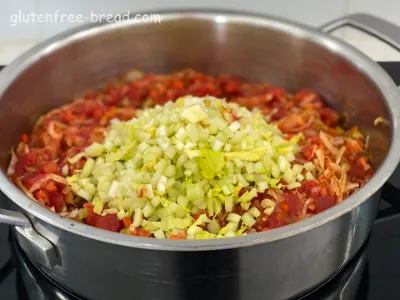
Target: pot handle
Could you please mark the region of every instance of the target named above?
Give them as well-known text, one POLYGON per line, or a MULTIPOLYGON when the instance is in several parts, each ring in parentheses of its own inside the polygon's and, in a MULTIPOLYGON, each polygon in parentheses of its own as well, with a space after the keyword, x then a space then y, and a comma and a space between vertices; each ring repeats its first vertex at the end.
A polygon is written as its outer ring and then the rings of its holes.
POLYGON ((54 246, 46 239, 37 233, 29 219, 23 213, 2 209, 0 209, 0 224, 6 224, 15 226, 14 231, 17 240, 22 249, 26 252, 30 259, 44 267, 51 269, 58 264, 57 254, 54 246))
POLYGON ((349 26, 358 29, 371 35, 388 44, 396 49, 400 51, 400 28, 393 24, 384 20, 371 15, 359 13, 360 14, 354 14, 337 19, 326 24, 320 27, 319 29, 324 32, 329 33, 341 27, 345 26, 349 26))

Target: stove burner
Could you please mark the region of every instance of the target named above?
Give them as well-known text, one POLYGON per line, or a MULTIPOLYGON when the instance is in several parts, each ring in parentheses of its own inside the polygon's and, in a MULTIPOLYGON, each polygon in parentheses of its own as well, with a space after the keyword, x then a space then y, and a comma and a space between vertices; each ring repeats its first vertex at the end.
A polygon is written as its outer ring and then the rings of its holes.
MULTIPOLYGON (((339 299, 346 300, 359 300, 364 299, 368 289, 368 280, 367 251, 369 242, 368 240, 353 260, 328 281, 321 286, 306 295, 299 298, 299 300, 322 300, 320 299, 333 300, 339 299)), ((17 272, 18 299, 31 300, 51 299, 54 300, 76 300, 83 299, 74 295, 50 279, 37 268, 23 252, 17 244, 14 238, 12 238, 11 246, 14 254, 14 262, 17 272)), ((12 269, 12 263, 10 260, 7 268, 12 269)))
POLYGON ((76 296, 64 289, 41 272, 29 259, 19 246, 14 238, 12 238, 11 246, 13 253, 14 263, 16 267, 16 276, 18 299, 29 300, 48 300, 84 300, 76 296))
POLYGON ((340 299, 344 300, 351 299, 356 300, 367 299, 369 280, 369 271, 367 258, 369 239, 368 239, 362 248, 354 258, 345 267, 329 280, 317 289, 298 299, 301 300, 335 300, 340 299))

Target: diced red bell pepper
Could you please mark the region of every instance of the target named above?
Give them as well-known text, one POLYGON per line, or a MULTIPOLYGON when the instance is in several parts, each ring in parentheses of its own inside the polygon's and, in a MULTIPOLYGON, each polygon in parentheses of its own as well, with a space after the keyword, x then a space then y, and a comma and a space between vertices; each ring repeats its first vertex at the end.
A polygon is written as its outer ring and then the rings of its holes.
POLYGON ((57 213, 62 212, 63 209, 65 205, 64 198, 63 194, 54 191, 48 193, 48 198, 51 206, 54 206, 55 210, 57 213))
POLYGON ((297 216, 300 214, 301 210, 301 200, 298 194, 294 193, 285 193, 284 196, 285 201, 288 206, 288 211, 289 215, 293 216, 297 216))
POLYGON ((288 224, 287 220, 287 216, 285 216, 282 212, 276 211, 275 211, 269 216, 268 221, 268 227, 271 229, 281 227, 288 224))
POLYGON ((323 211, 335 205, 336 204, 336 200, 335 197, 327 195, 325 195, 316 199, 315 206, 315 212, 318 213, 323 211))
POLYGON ((115 232, 119 232, 123 227, 123 222, 119 220, 118 219, 116 214, 108 214, 104 216, 99 215, 93 212, 93 206, 86 205, 87 212, 87 214, 86 223, 89 225, 106 230, 115 232))

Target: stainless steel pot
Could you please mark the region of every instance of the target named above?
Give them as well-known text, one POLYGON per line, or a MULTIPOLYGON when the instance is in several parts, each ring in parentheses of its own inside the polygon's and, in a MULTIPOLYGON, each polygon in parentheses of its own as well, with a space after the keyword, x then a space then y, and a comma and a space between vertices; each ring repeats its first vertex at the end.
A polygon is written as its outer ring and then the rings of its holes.
MULTIPOLYGON (((0 175, 0 189, 12 200, 14 212, 0 210, 0 222, 15 225, 15 234, 21 247, 39 268, 52 279, 80 296, 91 299, 285 299, 303 294, 327 279, 345 265, 361 247, 370 232, 380 199, 379 190, 398 164, 400 143, 399 119, 400 97, 396 87, 389 77, 377 64, 355 49, 321 31, 276 18, 224 11, 179 11, 161 13, 161 23, 136 23, 132 20, 113 24, 104 23, 87 25, 52 38, 24 54, 0 73, 0 138, 0 161, 3 170, 0 175), (351 123, 359 125, 370 138, 370 150, 377 172, 366 186, 343 202, 328 210, 304 221, 263 233, 228 239, 197 241, 175 241, 140 238, 105 231, 62 218, 29 199, 9 181, 4 173, 9 159, 9 149, 16 144, 21 132, 28 131, 37 117, 50 109, 66 103, 70 97, 115 76, 133 66, 145 71, 166 72, 189 67, 208 73, 225 72, 258 80, 266 80, 293 90, 303 87, 310 87, 321 93, 334 108, 349 113, 351 123), (380 115, 389 121, 375 126, 374 121, 380 115)), ((364 15, 357 15, 331 23, 327 28, 348 24, 366 29, 371 19, 380 29, 388 30, 388 24, 364 15)), ((399 31, 396 37, 385 39, 399 46, 399 31)))

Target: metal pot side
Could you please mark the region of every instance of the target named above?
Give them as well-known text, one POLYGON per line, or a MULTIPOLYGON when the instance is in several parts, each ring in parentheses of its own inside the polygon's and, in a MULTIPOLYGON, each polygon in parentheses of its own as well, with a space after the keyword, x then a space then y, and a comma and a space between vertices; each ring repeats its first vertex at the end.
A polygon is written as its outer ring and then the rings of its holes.
POLYGON ((377 210, 380 197, 379 190, 398 164, 399 158, 400 135, 398 127, 400 101, 397 88, 386 73, 375 63, 355 49, 317 30, 276 18, 224 11, 177 11, 161 13, 161 23, 137 23, 133 20, 111 24, 103 23, 87 25, 52 38, 26 53, 0 73, 0 122, 8 126, 0 126, 0 161, 3 171, 0 175, 0 188, 30 220, 35 230, 54 245, 57 258, 55 264, 40 268, 55 281, 83 297, 93 299, 127 299, 133 297, 141 299, 250 299, 265 297, 269 299, 287 299, 311 289, 334 274, 358 251, 370 232, 377 210), (140 238, 108 232, 64 219, 33 202, 8 181, 4 173, 9 159, 9 149, 16 144, 21 132, 27 132, 39 115, 66 103, 71 97, 110 79, 133 67, 149 72, 164 73, 190 67, 210 74, 229 73, 256 80, 262 80, 294 90, 305 87, 318 91, 334 109, 347 113, 351 124, 357 124, 370 139, 369 145, 374 164, 377 168, 376 174, 366 186, 343 202, 328 210, 304 221, 267 232, 230 239, 199 241, 174 241, 140 238), (374 119, 382 117, 389 122, 374 126, 374 119))

